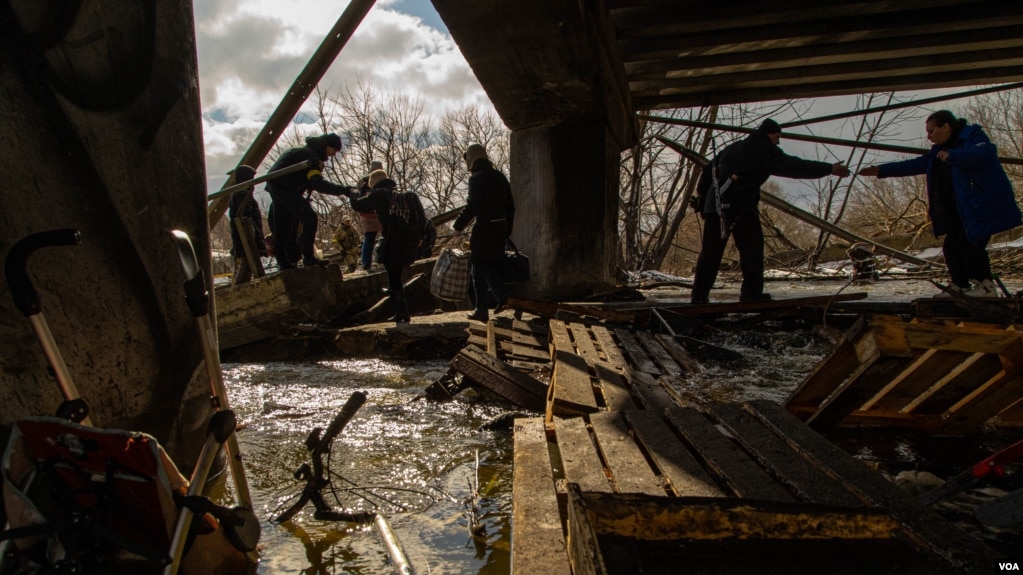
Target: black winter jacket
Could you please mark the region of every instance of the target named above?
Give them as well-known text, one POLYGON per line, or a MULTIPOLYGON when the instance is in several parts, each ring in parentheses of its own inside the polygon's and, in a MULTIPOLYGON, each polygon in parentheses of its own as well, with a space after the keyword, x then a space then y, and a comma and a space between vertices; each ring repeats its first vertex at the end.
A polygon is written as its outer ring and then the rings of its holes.
POLYGON ((315 191, 324 194, 338 196, 345 195, 353 188, 332 183, 322 177, 323 164, 326 159, 325 151, 317 150, 311 144, 302 147, 289 149, 276 160, 270 169, 270 173, 308 160, 314 160, 313 167, 286 175, 267 182, 266 190, 272 195, 285 194, 298 196, 308 191, 315 191))
POLYGON ((398 186, 393 180, 385 179, 377 183, 374 189, 369 193, 360 197, 351 197, 350 201, 352 208, 358 212, 375 212, 380 220, 382 228, 381 233, 385 241, 383 248, 382 262, 386 266, 408 266, 418 258, 419 248, 423 235, 423 228, 407 228, 400 216, 390 213, 394 194, 399 193, 394 189, 398 186))
POLYGON ((255 244, 259 255, 266 256, 267 252, 264 235, 262 216, 257 200, 251 197, 252 187, 245 190, 240 190, 233 193, 229 201, 228 215, 230 222, 230 230, 232 241, 231 255, 235 257, 244 257, 244 253, 239 232, 235 222, 236 217, 248 217, 252 223, 255 234, 255 244), (240 213, 238 211, 244 202, 244 206, 240 213), (247 196, 249 201, 243 202, 247 196))
MULTIPOLYGON (((722 203, 730 205, 729 212, 736 216, 756 207, 760 197, 760 188, 771 175, 801 179, 810 179, 828 176, 832 171, 832 163, 807 160, 785 154, 780 147, 774 144, 766 134, 754 133, 729 145, 711 161, 716 165, 719 184, 723 185, 733 174, 738 176, 723 194, 722 203)), ((707 214, 717 214, 717 208, 711 187, 712 167, 707 165, 702 172, 696 191, 704 199, 702 213, 707 214)))
POLYGON ((503 173, 496 169, 488 162, 479 161, 476 165, 481 167, 470 176, 467 203, 453 224, 455 230, 461 232, 475 219, 475 223, 470 238, 471 262, 481 262, 499 260, 504 258, 506 243, 513 230, 515 207, 509 182, 503 173))

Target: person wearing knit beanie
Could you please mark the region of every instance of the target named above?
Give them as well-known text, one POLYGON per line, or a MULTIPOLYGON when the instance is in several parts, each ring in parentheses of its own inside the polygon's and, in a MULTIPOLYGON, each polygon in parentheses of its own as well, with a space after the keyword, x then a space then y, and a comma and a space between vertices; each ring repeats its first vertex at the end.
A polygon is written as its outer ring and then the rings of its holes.
POLYGON ((305 147, 288 149, 270 167, 271 172, 308 162, 308 167, 269 181, 266 187, 272 199, 271 209, 277 211, 273 226, 274 249, 279 268, 283 270, 295 267, 299 254, 291 253, 296 242, 297 221, 302 227, 301 235, 297 240, 304 267, 314 265, 325 266, 326 262, 317 258, 314 251, 318 222, 318 216, 306 194, 314 191, 325 195, 349 196, 354 188, 333 183, 323 177, 324 163, 342 149, 341 139, 335 132, 320 136, 307 137, 305 147))
POLYGON ((502 264, 506 258, 505 251, 514 225, 515 207, 510 184, 506 176, 492 165, 483 146, 475 143, 468 146, 463 156, 471 175, 468 182, 468 195, 466 205, 453 223, 453 228, 460 233, 472 223, 470 239, 472 285, 475 295, 475 309, 468 319, 484 322, 489 321, 489 305, 492 297, 496 301, 495 314, 503 310, 507 302, 509 291, 502 276, 502 264))
POLYGON ((697 261, 691 296, 692 304, 709 304, 709 293, 716 280, 728 238, 733 237, 739 254, 742 282, 740 290, 740 302, 771 300, 770 294, 764 292, 764 239, 759 212, 760 188, 771 175, 804 179, 819 178, 831 175, 842 177, 849 175, 849 169, 840 162, 833 164, 803 159, 785 154, 779 146, 781 127, 775 120, 767 118, 747 137, 728 145, 712 159, 710 166, 704 168, 697 185, 698 205, 702 205, 700 211, 705 220, 701 250, 697 261))

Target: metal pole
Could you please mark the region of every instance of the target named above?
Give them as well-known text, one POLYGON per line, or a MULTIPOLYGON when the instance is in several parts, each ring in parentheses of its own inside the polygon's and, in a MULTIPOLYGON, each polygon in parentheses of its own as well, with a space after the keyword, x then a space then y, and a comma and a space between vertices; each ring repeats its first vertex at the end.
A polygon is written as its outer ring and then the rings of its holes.
MULTIPOLYGON (((783 132, 782 137, 786 139, 876 150, 898 152, 919 155, 927 153, 928 149, 872 143, 861 142, 854 140, 850 140, 795 134, 783 132)), ((644 115, 639 115, 640 118, 655 122, 687 126, 706 129, 711 129, 749 134, 755 132, 754 128, 733 126, 681 119, 644 115)), ((1002 164, 1023 165, 1023 159, 999 157, 1002 164)))
MULTIPOLYGON (((200 336, 212 391, 214 407, 218 411, 230 410, 230 404, 223 380, 219 357, 218 340, 210 319, 209 292, 206 285, 203 270, 199 266, 193 245, 188 234, 180 230, 172 230, 171 233, 176 242, 182 267, 186 277, 185 286, 186 302, 196 322, 200 336)), ((225 441, 229 466, 235 485, 239 504, 252 511, 253 505, 236 436, 232 433, 225 441)))
POLYGON ((1023 82, 1019 82, 974 90, 915 100, 860 110, 854 110, 847 112, 814 118, 802 119, 780 124, 785 128, 794 126, 811 124, 852 117, 891 110, 920 106, 927 104, 964 98, 1023 87, 1023 82))
POLYGON ((208 199, 217 199, 225 195, 228 197, 236 191, 244 190, 257 184, 271 180, 305 169, 313 167, 316 162, 313 160, 308 160, 256 177, 250 180, 229 186, 222 189, 209 195, 208 199))
MULTIPOLYGON (((374 4, 376 0, 351 0, 347 7, 290 88, 259 134, 238 163, 256 167, 260 165, 323 76, 374 4)), ((208 207, 209 223, 211 229, 215 226, 226 211, 228 202, 225 195, 218 195, 208 207)), ((226 182, 226 186, 234 184, 233 174, 226 182)))

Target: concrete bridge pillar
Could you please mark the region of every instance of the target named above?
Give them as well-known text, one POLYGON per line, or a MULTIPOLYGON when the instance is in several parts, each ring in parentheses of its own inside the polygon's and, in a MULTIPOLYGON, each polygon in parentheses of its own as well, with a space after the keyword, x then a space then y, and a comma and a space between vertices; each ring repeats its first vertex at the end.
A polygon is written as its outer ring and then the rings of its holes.
POLYGON ((514 293, 524 297, 564 299, 582 296, 610 283, 614 273, 619 246, 617 224, 620 150, 603 122, 574 122, 512 131, 510 155, 511 167, 510 179, 516 204, 516 217, 512 238, 521 251, 530 257, 532 281, 519 286, 514 293))

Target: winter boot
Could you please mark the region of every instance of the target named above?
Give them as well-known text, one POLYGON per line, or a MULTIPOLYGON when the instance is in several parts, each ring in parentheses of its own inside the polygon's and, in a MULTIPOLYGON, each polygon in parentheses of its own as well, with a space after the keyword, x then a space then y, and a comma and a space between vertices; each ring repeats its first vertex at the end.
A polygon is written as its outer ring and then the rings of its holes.
POLYGON ((990 279, 989 279, 974 283, 972 288, 966 292, 966 295, 973 297, 999 297, 994 282, 990 279))

